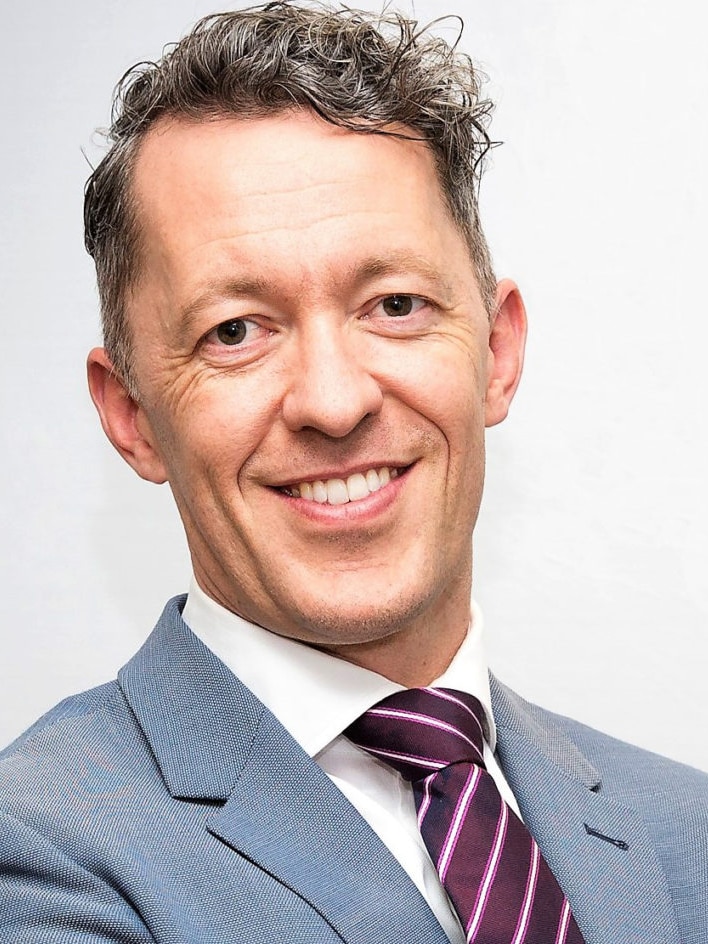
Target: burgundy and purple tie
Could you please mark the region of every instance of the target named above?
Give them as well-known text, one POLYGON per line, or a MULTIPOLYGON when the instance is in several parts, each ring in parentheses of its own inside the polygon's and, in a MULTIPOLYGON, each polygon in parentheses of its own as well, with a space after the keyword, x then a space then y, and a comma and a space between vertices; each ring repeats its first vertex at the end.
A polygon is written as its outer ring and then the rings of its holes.
POLYGON ((365 713, 344 732, 354 743, 395 768, 407 780, 412 782, 422 837, 463 926, 469 944, 583 944, 583 939, 564 895, 527 828, 503 800, 483 761, 482 705, 475 697, 455 690, 425 688, 396 692, 365 713))

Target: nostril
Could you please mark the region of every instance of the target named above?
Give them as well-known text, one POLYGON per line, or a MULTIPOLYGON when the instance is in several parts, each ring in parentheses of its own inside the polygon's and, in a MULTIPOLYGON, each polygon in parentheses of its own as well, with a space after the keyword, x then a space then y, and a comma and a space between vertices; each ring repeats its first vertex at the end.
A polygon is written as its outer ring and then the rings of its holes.
POLYGON ((309 428, 323 433, 331 437, 340 438, 352 433, 366 417, 379 413, 383 403, 383 394, 376 380, 369 375, 361 373, 357 376, 333 375, 325 382, 319 377, 314 377, 306 372, 287 393, 283 401, 283 416, 288 427, 294 430, 309 428))

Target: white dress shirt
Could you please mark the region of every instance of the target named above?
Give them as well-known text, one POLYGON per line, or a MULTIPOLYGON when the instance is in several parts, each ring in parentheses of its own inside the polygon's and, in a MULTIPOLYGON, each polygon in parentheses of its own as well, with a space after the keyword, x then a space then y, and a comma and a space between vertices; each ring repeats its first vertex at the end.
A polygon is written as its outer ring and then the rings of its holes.
MULTIPOLYGON (((190 629, 258 697, 352 803, 395 856, 429 904, 452 944, 464 944, 465 936, 420 835, 411 785, 390 767, 355 746, 341 733, 368 708, 403 687, 376 673, 292 639, 279 636, 228 611, 205 594, 193 578, 183 616, 190 629)), ((470 630, 446 671, 432 685, 466 691, 479 699, 486 713, 484 760, 503 797, 518 814, 518 807, 494 755, 496 732, 492 714, 481 610, 473 602, 470 630)))

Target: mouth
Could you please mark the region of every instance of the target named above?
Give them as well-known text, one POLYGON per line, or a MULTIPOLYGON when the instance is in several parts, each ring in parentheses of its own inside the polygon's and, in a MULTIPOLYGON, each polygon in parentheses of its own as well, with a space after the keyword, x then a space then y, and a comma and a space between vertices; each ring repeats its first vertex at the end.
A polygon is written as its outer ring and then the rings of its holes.
POLYGON ((302 499, 306 501, 329 505, 341 505, 362 500, 383 488, 406 471, 408 467, 381 466, 352 474, 345 478, 331 478, 297 482, 277 489, 289 497, 302 499))

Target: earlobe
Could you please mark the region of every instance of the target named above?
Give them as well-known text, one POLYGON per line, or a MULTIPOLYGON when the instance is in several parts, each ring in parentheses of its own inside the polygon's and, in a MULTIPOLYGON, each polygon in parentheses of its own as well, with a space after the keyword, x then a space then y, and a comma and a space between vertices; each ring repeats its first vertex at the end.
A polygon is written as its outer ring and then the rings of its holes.
POLYGON ((505 279, 498 283, 494 316, 490 325, 487 388, 485 402, 485 425, 489 427, 501 422, 506 416, 520 380, 523 364, 527 325, 525 308, 519 289, 513 281, 505 279))
POLYGON ((150 425, 140 404, 131 396, 103 348, 95 348, 88 354, 87 371, 90 394, 98 412, 104 432, 112 444, 130 466, 143 478, 156 484, 161 484, 168 480, 164 464, 156 448, 150 425))

